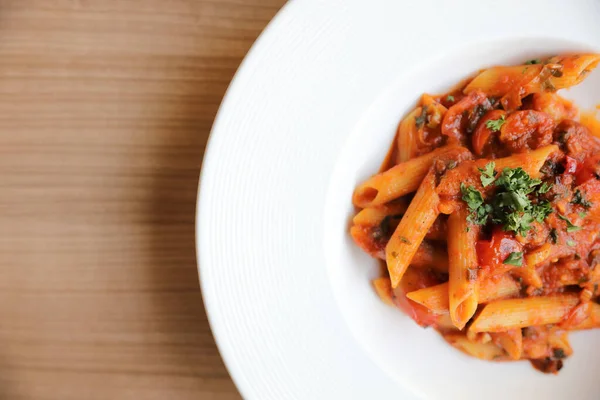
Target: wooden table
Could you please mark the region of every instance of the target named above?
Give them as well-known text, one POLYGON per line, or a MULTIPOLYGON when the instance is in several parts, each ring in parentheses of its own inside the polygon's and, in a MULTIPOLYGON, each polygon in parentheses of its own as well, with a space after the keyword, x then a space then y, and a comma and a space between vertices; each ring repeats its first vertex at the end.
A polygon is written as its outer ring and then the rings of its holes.
POLYGON ((0 399, 85 400, 130 399, 225 399, 240 398, 218 354, 207 322, 198 285, 194 244, 194 219, 197 183, 204 148, 214 116, 231 77, 255 38, 283 4, 284 0, 0 0, 0 399))

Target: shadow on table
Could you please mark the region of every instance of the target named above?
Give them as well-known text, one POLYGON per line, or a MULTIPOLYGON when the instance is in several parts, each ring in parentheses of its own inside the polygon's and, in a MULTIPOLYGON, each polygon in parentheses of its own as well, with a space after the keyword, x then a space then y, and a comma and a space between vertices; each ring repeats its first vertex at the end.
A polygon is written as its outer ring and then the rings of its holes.
MULTIPOLYGON (((161 331, 169 333, 168 340, 179 350, 174 350, 176 361, 185 374, 196 377, 192 390, 208 391, 220 394, 219 398, 235 398, 239 396, 221 360, 209 327, 199 288, 195 254, 195 213, 197 186, 203 153, 212 123, 229 82, 247 50, 263 28, 257 21, 256 28, 251 35, 246 31, 239 40, 224 41, 219 37, 202 37, 203 47, 216 48, 222 45, 218 52, 219 56, 190 55, 186 60, 172 60, 185 66, 196 65, 197 78, 186 83, 185 93, 181 93, 181 80, 177 89, 179 103, 174 108, 172 103, 166 109, 177 109, 177 115, 159 117, 171 119, 168 129, 163 128, 161 134, 164 139, 157 167, 151 210, 153 217, 151 246, 153 250, 152 286, 161 290, 152 295, 157 314, 168 316, 161 319, 161 331), (170 260, 166 265, 158 260, 170 260), (239 54, 235 56, 223 56, 223 54, 239 54), (206 385, 214 386, 207 389, 206 385)), ((273 7, 271 11, 274 16, 278 7, 273 7)), ((271 16, 265 14, 265 24, 271 16)), ((175 65, 171 70, 176 72, 179 67, 175 65)))
MULTIPOLYGON (((197 378, 192 380, 192 389, 201 392, 219 393, 219 398, 238 398, 237 392, 221 359, 210 330, 199 286, 195 248, 195 213, 198 182, 202 159, 211 124, 226 87, 223 83, 212 96, 208 104, 203 103, 205 94, 197 94, 191 86, 190 92, 182 97, 177 116, 173 116, 174 128, 162 133, 164 142, 155 182, 151 208, 152 222, 151 245, 153 254, 152 269, 152 287, 158 291, 153 294, 154 313, 160 316, 160 331, 166 333, 169 344, 173 346, 172 357, 182 375, 197 378)), ((223 73, 234 74, 231 69, 223 73)))

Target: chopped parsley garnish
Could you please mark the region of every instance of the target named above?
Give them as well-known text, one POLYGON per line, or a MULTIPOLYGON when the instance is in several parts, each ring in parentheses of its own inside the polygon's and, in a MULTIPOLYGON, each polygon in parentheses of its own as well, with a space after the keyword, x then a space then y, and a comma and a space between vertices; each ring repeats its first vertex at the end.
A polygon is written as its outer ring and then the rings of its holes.
POLYGON ((532 65, 539 64, 542 62, 538 59, 533 59, 528 61, 524 64, 527 65, 532 65))
POLYGON ((520 167, 512 169, 510 168, 505 168, 499 177, 496 182, 496 186, 503 186, 506 191, 519 191, 525 194, 528 194, 534 191, 536 186, 540 185, 542 182, 538 179, 533 179, 520 167))
POLYGON ((493 183, 495 179, 496 171, 494 170, 495 166, 495 162, 490 162, 483 168, 478 168, 478 169, 481 173, 480 179, 483 186, 484 187, 486 187, 493 183))
POLYGON ((578 214, 581 219, 582 217, 582 219, 586 217, 587 215, 587 213, 585 212, 579 212, 578 214))
POLYGON ((531 224, 534 220, 532 216, 527 213, 522 213, 514 212, 507 215, 502 228, 506 231, 512 231, 521 236, 526 236, 527 232, 531 229, 531 224))
POLYGON ((574 225, 568 218, 564 216, 559 214, 558 217, 566 222, 567 226, 567 227, 566 231, 570 233, 571 232, 573 232, 578 231, 582 229, 582 227, 574 225))
POLYGON ((466 202, 471 212, 467 219, 469 222, 480 225, 484 225, 487 221, 489 216, 492 211, 492 207, 488 204, 484 204, 484 200, 482 194, 472 186, 466 187, 463 182, 461 185, 462 200, 466 202))
POLYGON ((449 102, 454 102, 455 100, 454 96, 450 95, 448 95, 446 99, 449 102))
POLYGON ((527 195, 521 191, 509 191, 507 192, 503 192, 497 193, 494 198, 494 202, 497 207, 508 207, 517 211, 525 211, 530 205, 530 201, 527 195))
POLYGON ((542 181, 538 179, 532 179, 521 167, 513 169, 505 168, 496 180, 495 185, 499 188, 492 201, 495 211, 494 218, 494 222, 503 224, 506 231, 512 231, 524 237, 531 227, 532 221, 542 222, 552 211, 551 203, 545 200, 534 203, 529 196, 531 194, 538 195, 542 181))
POLYGON ((546 217, 553 212, 550 201, 544 200, 537 204, 533 204, 531 212, 533 217, 537 222, 542 223, 546 218, 546 217))
POLYGON ((558 233, 556 229, 554 228, 552 228, 549 234, 551 240, 553 244, 557 244, 558 240, 558 233))
POLYGON ((567 245, 571 247, 575 247, 576 246, 576 242, 572 240, 568 240, 566 243, 567 245))
POLYGON ((499 132, 502 126, 506 121, 505 117, 503 114, 499 119, 495 120, 487 120, 485 126, 493 132, 499 132))
POLYGON ((552 187, 553 186, 552 184, 548 184, 545 182, 544 181, 540 187, 539 187, 538 191, 540 194, 544 194, 548 192, 552 187))
POLYGON ((399 238, 402 243, 409 244, 410 246, 411 242, 411 241, 406 238, 407 237, 401 236, 399 238))
POLYGON ((517 266, 521 267, 523 262, 523 252, 511 252, 508 256, 504 261, 503 264, 517 266))
POLYGON ((465 186, 464 183, 461 183, 462 200, 466 202, 468 206, 471 210, 474 210, 481 206, 484 202, 482 194, 472 186, 468 187, 465 186))
POLYGON ((553 210, 549 201, 537 199, 539 195, 547 192, 551 187, 538 179, 533 179, 521 168, 505 168, 496 179, 495 163, 490 162, 483 168, 478 168, 481 173, 480 178, 483 187, 487 187, 494 183, 497 190, 490 201, 486 202, 480 192, 472 186, 468 187, 461 183, 462 198, 467 204, 471 213, 468 218, 470 222, 484 226, 490 219, 493 223, 503 225, 504 231, 511 231, 522 236, 526 235, 534 221, 541 223, 553 210))
POLYGON ((582 205, 584 208, 588 209, 592 207, 593 203, 587 200, 580 190, 576 190, 574 194, 574 196, 571 202, 571 203, 576 204, 582 205))
POLYGON ((422 109, 421 113, 419 116, 415 117, 415 123, 417 128, 422 128, 425 124, 427 121, 427 108, 425 105, 422 109))

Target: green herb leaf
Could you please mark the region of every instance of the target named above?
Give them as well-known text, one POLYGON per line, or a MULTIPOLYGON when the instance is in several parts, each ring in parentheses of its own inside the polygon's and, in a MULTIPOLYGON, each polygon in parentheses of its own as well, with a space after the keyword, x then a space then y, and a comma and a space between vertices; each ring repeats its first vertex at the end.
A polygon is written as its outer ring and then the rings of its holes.
POLYGON ((502 126, 506 121, 505 117, 503 114, 499 119, 495 120, 490 120, 486 121, 486 127, 492 131, 493 132, 499 132, 502 126))
POLYGON ((511 231, 524 237, 531 228, 531 224, 535 221, 542 223, 553 210, 550 201, 539 199, 540 194, 545 193, 552 187, 538 179, 533 179, 521 168, 505 168, 496 179, 495 162, 490 162, 483 168, 479 168, 481 184, 485 187, 490 186, 493 182, 498 189, 490 201, 486 202, 480 192, 472 186, 461 185, 462 198, 467 204, 471 213, 467 219, 474 224, 485 225, 490 219, 493 223, 503 225, 504 231, 511 231))
POLYGON ((584 208, 588 209, 592 207, 593 203, 587 200, 580 190, 576 190, 572 199, 571 203, 576 204, 582 205, 584 208))
POLYGON ((455 100, 454 96, 450 95, 448 95, 446 99, 449 102, 454 102, 455 100))
POLYGON ((553 212, 551 204, 549 201, 546 200, 532 206, 531 212, 532 216, 537 222, 541 223, 545 220, 547 216, 553 212))
POLYGON ((585 212, 579 212, 578 214, 581 219, 582 217, 582 219, 586 217, 587 215, 587 213, 585 212))
POLYGON ((506 231, 512 231, 521 236, 526 236, 527 232, 531 229, 531 224, 534 220, 530 213, 522 213, 514 212, 507 215, 503 228, 506 231))
POLYGON ((499 193, 495 196, 494 201, 496 207, 508 207, 513 210, 520 211, 525 211, 529 207, 531 203, 527 195, 519 191, 512 191, 508 192, 503 192, 499 193))
POLYGON ((543 194, 547 193, 552 187, 553 186, 552 184, 548 184, 545 182, 544 181, 540 187, 539 186, 538 193, 543 194))
POLYGON ((480 179, 483 186, 483 187, 487 187, 488 186, 494 182, 496 173, 494 169, 495 167, 495 162, 492 161, 492 162, 487 163, 484 168, 479 168, 477 169, 481 172, 480 179))
POLYGON ((461 184, 462 201, 463 199, 472 211, 480 207, 484 202, 482 194, 472 186, 466 187, 463 182, 461 184))
POLYGON ((508 257, 504 260, 503 264, 517 266, 521 267, 523 262, 523 252, 513 252, 508 255, 508 257))
POLYGON ((466 202, 471 213, 467 218, 469 222, 480 225, 483 225, 487 222, 488 218, 492 211, 492 207, 488 204, 484 204, 484 200, 482 194, 472 186, 466 187, 463 182, 461 185, 462 200, 466 202))
POLYGON ((576 246, 576 242, 572 240, 568 240, 566 243, 567 245, 571 247, 575 247, 576 246))
POLYGON ((568 218, 564 216, 559 214, 558 217, 566 222, 567 226, 567 232, 573 232, 578 231, 582 229, 582 227, 574 225, 568 218))
POLYGON ((541 64, 541 61, 538 59, 533 59, 528 61, 524 64, 527 65, 541 64))
POLYGON ((415 117, 415 123, 417 128, 422 128, 425 124, 427 121, 427 108, 425 105, 422 109, 421 113, 419 116, 415 117))
POLYGON ((504 168, 504 169, 496 181, 496 186, 504 188, 507 191, 523 191, 526 195, 534 191, 535 187, 541 185, 541 180, 537 179, 533 179, 520 167, 514 169, 508 168, 504 168))

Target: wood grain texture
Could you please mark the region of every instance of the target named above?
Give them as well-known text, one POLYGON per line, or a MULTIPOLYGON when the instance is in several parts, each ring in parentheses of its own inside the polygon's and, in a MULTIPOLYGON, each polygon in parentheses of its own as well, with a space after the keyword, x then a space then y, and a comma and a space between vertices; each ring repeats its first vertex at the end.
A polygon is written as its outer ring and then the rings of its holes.
POLYGON ((219 356, 206 319, 197 280, 194 244, 194 219, 197 182, 203 151, 213 120, 228 83, 256 37, 283 4, 284 0, 0 0, 0 399, 80 400, 135 399, 231 399, 240 398, 219 356))

